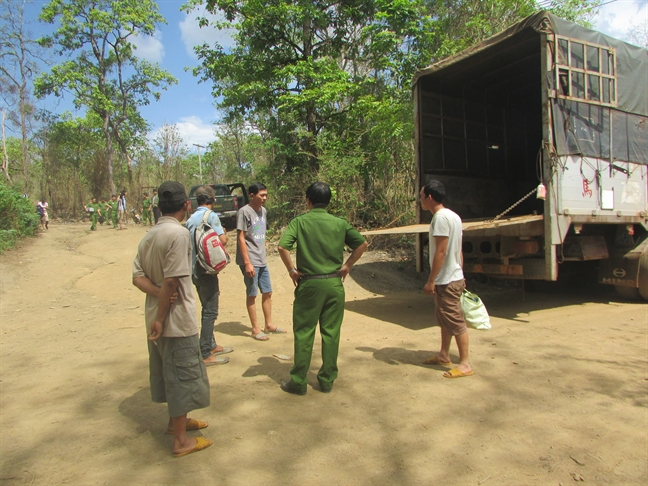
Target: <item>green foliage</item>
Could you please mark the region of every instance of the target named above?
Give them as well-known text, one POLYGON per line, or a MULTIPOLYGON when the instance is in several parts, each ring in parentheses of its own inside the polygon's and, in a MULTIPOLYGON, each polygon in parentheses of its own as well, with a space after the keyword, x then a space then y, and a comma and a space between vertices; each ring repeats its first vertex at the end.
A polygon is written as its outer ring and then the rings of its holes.
POLYGON ((602 0, 553 0, 547 8, 549 10, 558 17, 574 22, 578 23, 586 27, 591 28, 592 26, 591 21, 598 12, 602 0))
MULTIPOLYGON (((383 226, 412 223, 415 215, 414 118, 410 87, 412 76, 420 69, 479 42, 536 11, 536 0, 355 0, 339 2, 327 0, 300 1, 288 0, 259 1, 207 0, 206 9, 225 18, 215 26, 235 29, 237 43, 231 50, 205 45, 195 49, 202 64, 193 73, 213 83, 213 92, 224 114, 224 127, 218 141, 210 147, 209 161, 213 175, 226 179, 239 176, 247 182, 262 180, 270 187, 269 212, 279 227, 305 209, 303 191, 314 179, 328 182, 336 193, 329 210, 361 226, 383 226)), ((591 7, 581 0, 553 1, 552 9, 573 19, 583 19, 591 7)), ((192 0, 184 9, 203 4, 202 0, 192 0)), ((203 17, 201 26, 210 22, 203 17)))
POLYGON ((100 118, 105 139, 105 173, 107 178, 105 190, 113 190, 113 137, 126 159, 130 176, 130 149, 137 138, 143 136, 149 128, 137 109, 148 104, 151 98, 158 99, 161 90, 176 82, 175 78, 157 65, 137 58, 134 54, 134 47, 129 39, 136 35, 153 35, 156 25, 165 22, 153 0, 51 0, 42 10, 40 20, 51 24, 58 22, 57 31, 39 40, 41 45, 52 49, 61 56, 76 56, 53 67, 50 72, 39 76, 35 83, 36 93, 42 97, 50 94, 61 96, 66 92, 72 93, 76 107, 85 107, 100 118))
POLYGON ((28 199, 23 197, 19 192, 7 186, 4 182, 0 182, 0 252, 12 247, 21 238, 34 235, 39 223, 39 216, 35 211, 35 204, 28 199))

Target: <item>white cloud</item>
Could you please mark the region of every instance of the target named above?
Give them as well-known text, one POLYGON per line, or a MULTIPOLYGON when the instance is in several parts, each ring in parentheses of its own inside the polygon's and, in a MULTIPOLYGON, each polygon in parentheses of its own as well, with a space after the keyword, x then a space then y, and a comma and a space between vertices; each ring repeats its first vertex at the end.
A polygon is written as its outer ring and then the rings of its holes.
POLYGON ((186 14, 184 19, 179 22, 179 26, 181 33, 181 38, 185 45, 185 49, 190 57, 197 59, 193 47, 205 44, 212 45, 217 42, 225 49, 227 50, 234 46, 235 42, 231 35, 235 34, 233 29, 225 29, 221 30, 211 25, 200 27, 197 18, 203 16, 211 22, 225 21, 221 15, 214 15, 205 11, 204 6, 201 6, 186 14))
MULTIPOLYGON (((192 144, 198 144, 206 147, 216 139, 215 131, 217 127, 213 124, 204 122, 199 116, 180 117, 180 121, 175 123, 176 127, 186 146, 192 151, 197 150, 192 144)), ((157 128, 148 134, 149 140, 154 140, 161 128, 157 128)))
POLYGON ((628 36, 629 31, 632 27, 648 20, 648 2, 645 0, 616 0, 601 7, 598 15, 594 21, 594 28, 608 35, 622 40, 629 41, 628 36))
POLYGON ((161 63, 165 53, 164 46, 162 42, 162 33, 156 29, 153 36, 145 36, 135 35, 130 38, 130 42, 136 47, 134 54, 139 58, 155 63, 161 63))

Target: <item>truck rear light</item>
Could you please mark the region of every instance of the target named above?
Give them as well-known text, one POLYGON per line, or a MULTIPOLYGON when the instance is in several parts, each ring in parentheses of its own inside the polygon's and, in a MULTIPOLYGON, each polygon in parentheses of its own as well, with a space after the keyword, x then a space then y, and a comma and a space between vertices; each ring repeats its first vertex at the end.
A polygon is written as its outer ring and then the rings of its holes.
POLYGON ((240 209, 238 207, 238 197, 235 196, 234 199, 234 209, 236 210, 240 209))

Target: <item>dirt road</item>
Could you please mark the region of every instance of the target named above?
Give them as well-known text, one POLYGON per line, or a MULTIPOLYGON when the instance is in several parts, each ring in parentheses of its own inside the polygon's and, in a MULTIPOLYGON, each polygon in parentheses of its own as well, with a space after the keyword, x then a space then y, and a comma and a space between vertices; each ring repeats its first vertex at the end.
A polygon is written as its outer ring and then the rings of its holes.
MULTIPOLYGON (((423 277, 414 272, 413 262, 384 259, 384 255, 370 252, 357 264, 346 283, 347 305, 340 355, 340 376, 332 393, 325 395, 310 387, 304 398, 283 393, 277 384, 287 376, 291 363, 272 357, 276 353, 292 355, 292 335, 276 335, 264 343, 252 340, 244 305, 244 287, 239 270, 232 264, 221 276, 221 312, 215 329, 218 343, 234 347, 230 364, 209 368, 212 405, 191 415, 211 423, 201 434, 216 441, 211 449, 176 460, 170 455, 171 438, 165 434, 166 406, 150 402, 143 311, 144 297, 131 283, 131 262, 146 228, 130 225, 126 232, 101 227, 91 234, 87 225, 51 225, 49 232, 0 257, 1 283, 0 397, 1 401, 0 462, 2 485, 76 484, 262 484, 266 485, 431 484, 491 485, 570 484, 581 478, 588 484, 646 484, 648 480, 648 305, 620 302, 612 292, 575 290, 557 294, 524 293, 520 288, 477 287, 492 315, 493 330, 484 332, 471 331, 471 360, 476 376, 453 380, 442 378, 443 367, 420 365, 438 346, 438 328, 433 327, 432 301, 422 293, 423 277)), ((273 277, 276 324, 290 327, 292 284, 275 253, 269 263, 273 277)), ((321 361, 317 342, 311 372, 311 385, 321 361)))

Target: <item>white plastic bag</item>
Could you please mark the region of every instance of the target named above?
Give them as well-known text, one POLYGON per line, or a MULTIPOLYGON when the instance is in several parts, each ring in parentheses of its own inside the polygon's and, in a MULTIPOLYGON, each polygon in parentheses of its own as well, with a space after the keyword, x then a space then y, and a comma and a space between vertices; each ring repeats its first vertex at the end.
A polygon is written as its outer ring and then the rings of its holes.
POLYGON ((485 306, 480 298, 475 294, 465 289, 464 290, 460 298, 461 306, 467 325, 472 328, 479 330, 487 330, 491 329, 490 319, 485 306))

